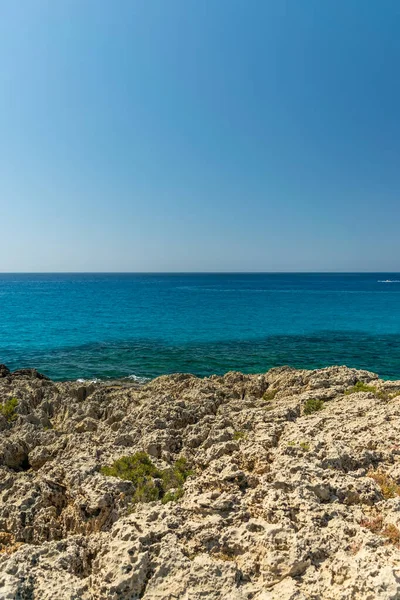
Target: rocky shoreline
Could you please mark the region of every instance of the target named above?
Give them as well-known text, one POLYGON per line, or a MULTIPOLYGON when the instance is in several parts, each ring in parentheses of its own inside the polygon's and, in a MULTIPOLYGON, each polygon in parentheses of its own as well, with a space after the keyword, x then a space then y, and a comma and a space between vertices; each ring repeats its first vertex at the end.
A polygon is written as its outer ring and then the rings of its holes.
POLYGON ((236 372, 202 379, 182 374, 160 377, 142 386, 80 382, 54 383, 32 369, 11 372, 0 365, 0 598, 6 600, 133 600, 141 598, 149 600, 351 600, 400 599, 400 381, 382 381, 373 373, 342 367, 308 371, 281 367, 256 376, 236 372))

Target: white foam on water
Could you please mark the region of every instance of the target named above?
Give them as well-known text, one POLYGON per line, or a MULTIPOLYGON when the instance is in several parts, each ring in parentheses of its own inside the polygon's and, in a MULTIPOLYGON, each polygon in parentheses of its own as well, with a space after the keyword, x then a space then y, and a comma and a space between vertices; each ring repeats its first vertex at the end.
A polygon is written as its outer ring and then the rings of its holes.
POLYGON ((134 374, 132 374, 130 375, 126 378, 142 384, 147 382, 150 381, 150 378, 141 376, 138 376, 134 374))
POLYGON ((90 379, 80 378, 76 379, 76 383, 88 384, 95 383, 93 384, 102 383, 109 383, 115 381, 119 381, 128 380, 133 381, 139 384, 145 384, 152 379, 148 377, 139 376, 132 374, 124 377, 110 378, 109 377, 104 379, 98 378, 94 378, 90 379))

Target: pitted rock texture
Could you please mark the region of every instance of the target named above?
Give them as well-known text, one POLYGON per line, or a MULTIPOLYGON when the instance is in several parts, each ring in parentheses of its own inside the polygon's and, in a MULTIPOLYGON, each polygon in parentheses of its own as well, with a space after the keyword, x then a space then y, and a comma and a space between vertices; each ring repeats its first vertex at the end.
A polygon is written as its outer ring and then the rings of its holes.
POLYGON ((11 397, 19 400, 13 416, 0 415, 0 599, 5 600, 204 600, 359 600, 400 599, 400 381, 382 381, 373 373, 338 366, 311 372, 283 367, 256 376, 234 373, 202 379, 182 374, 160 377, 144 386, 92 383, 54 383, 33 370, 12 372, 0 365, 0 402, 4 405, 11 397), (156 466, 164 468, 184 456, 194 472, 184 484, 184 496, 175 502, 132 503, 133 483, 101 474, 101 467, 140 450, 147 452, 156 466), (306 416, 303 412, 309 400, 324 400, 323 409, 306 416), (345 395, 345 391, 361 381, 373 389, 345 395))

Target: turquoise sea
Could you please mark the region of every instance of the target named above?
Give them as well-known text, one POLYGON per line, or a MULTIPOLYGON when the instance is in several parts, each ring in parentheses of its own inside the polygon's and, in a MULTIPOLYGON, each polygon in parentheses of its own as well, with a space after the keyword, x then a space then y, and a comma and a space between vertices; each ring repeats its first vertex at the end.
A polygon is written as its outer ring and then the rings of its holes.
POLYGON ((11 368, 34 367, 56 380, 127 377, 140 378, 175 372, 188 372, 201 375, 237 370, 259 372, 282 365, 306 368, 314 368, 338 364, 373 370, 386 378, 400 378, 400 274, 384 273, 348 274, 0 274, 0 361, 11 368))

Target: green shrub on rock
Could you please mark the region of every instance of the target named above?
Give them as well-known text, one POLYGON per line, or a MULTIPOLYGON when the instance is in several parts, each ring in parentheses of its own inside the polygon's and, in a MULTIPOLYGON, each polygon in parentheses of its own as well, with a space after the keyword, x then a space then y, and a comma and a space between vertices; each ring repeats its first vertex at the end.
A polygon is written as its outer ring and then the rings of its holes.
POLYGON ((132 499, 133 503, 148 502, 160 500, 161 490, 154 479, 144 477, 137 482, 135 492, 132 499))
POLYGON ((278 391, 277 389, 268 389, 263 395, 263 400, 268 401, 270 401, 274 399, 278 391))
POLYGON ((375 394, 377 391, 377 387, 368 385, 361 381, 358 381, 355 385, 345 391, 345 395, 349 395, 360 392, 370 392, 375 394))
POLYGON ((105 466, 101 468, 101 473, 105 475, 117 477, 121 479, 130 481, 136 485, 141 482, 144 478, 161 477, 161 471, 153 464, 148 455, 144 452, 137 452, 132 456, 124 456, 114 462, 112 466, 105 466))
POLYGON ((114 462, 112 466, 105 466, 101 468, 102 475, 117 477, 121 479, 131 481, 136 487, 133 497, 133 503, 154 501, 162 499, 163 504, 172 501, 177 500, 183 496, 183 485, 187 478, 192 472, 189 468, 186 459, 182 457, 176 460, 172 466, 165 469, 158 469, 145 452, 136 452, 135 455, 122 457, 114 462))
POLYGON ((16 410, 15 410, 19 402, 17 398, 11 398, 2 403, 0 403, 0 414, 1 414, 5 417, 8 422, 10 422, 14 421, 17 417, 16 410))
POLYGON ((172 501, 176 501, 182 497, 184 493, 182 487, 180 487, 173 491, 171 490, 166 492, 162 499, 162 503, 165 504, 172 501))
POLYGON ((305 402, 304 407, 304 415, 310 415, 315 412, 322 410, 324 407, 324 403, 322 400, 318 399, 309 399, 305 402))
POLYGON ((183 457, 176 460, 173 466, 168 468, 161 471, 161 478, 163 482, 163 487, 166 491, 174 488, 178 489, 181 488, 188 477, 193 474, 193 471, 188 468, 187 460, 183 457))
POLYGON ((308 442, 304 441, 303 441, 299 443, 300 448, 305 452, 309 452, 310 448, 310 444, 308 442))
POLYGON ((382 400, 389 400, 396 396, 398 392, 391 393, 384 389, 379 390, 374 386, 368 385, 363 382, 358 381, 355 385, 351 387, 344 392, 345 395, 349 395, 360 392, 369 392, 374 394, 378 398, 382 400))

